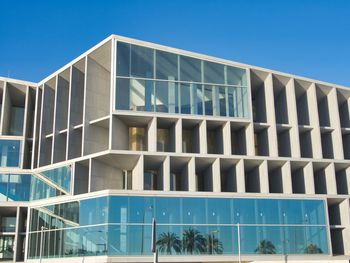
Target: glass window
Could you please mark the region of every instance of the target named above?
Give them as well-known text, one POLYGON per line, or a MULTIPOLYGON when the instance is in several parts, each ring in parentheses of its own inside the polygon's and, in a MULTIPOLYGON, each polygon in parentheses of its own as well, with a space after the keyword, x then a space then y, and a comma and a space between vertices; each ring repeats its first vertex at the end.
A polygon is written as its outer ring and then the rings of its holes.
POLYGON ((280 203, 278 200, 264 199, 258 199, 257 202, 257 214, 256 223, 261 224, 281 224, 282 211, 281 210, 280 203))
POLYGON ((146 223, 148 224, 152 222, 152 218, 154 215, 154 198, 144 197, 130 197, 129 200, 129 223, 139 223, 143 224, 146 223))
POLYGON ((208 198, 208 224, 232 224, 232 199, 228 198, 208 198))
POLYGON ((7 201, 8 192, 8 188, 9 176, 8 174, 0 174, 0 201, 7 201))
POLYGON ((129 197, 125 196, 112 196, 110 197, 109 198, 109 223, 127 223, 128 221, 128 217, 127 219, 128 214, 129 202, 129 197))
POLYGON ((205 115, 213 116, 213 87, 208 85, 205 85, 204 88, 204 99, 205 115))
POLYGON ((99 224, 107 223, 108 221, 108 197, 98 197, 100 198, 88 199, 80 201, 79 221, 82 226, 86 225, 99 224))
POLYGON ((11 174, 9 179, 9 183, 8 198, 11 201, 28 201, 29 199, 30 189, 31 175, 23 174, 11 174))
POLYGON ((206 200, 203 198, 184 198, 182 199, 183 209, 183 224, 206 224, 207 218, 206 204, 206 200))
POLYGON ((153 81, 147 80, 134 79, 130 79, 130 108, 131 110, 140 111, 153 111, 154 99, 153 81))
POLYGON ((64 194, 57 189, 53 187, 48 185, 34 175, 31 176, 30 190, 30 194, 29 199, 32 200, 36 200, 48 198, 62 195, 64 194))
POLYGON ((221 116, 225 116, 227 115, 227 111, 226 107, 227 109, 226 92, 226 87, 219 87, 219 92, 218 97, 219 101, 220 115, 221 116))
POLYGON ((175 96, 170 97, 168 93, 172 93, 173 86, 175 86, 175 83, 171 82, 158 81, 156 82, 155 91, 155 108, 156 112, 169 112, 169 108, 170 106, 172 111, 173 112, 174 112, 175 102, 175 96), (171 106, 168 104, 170 103, 172 104, 171 106))
POLYGON ((182 83, 180 87, 180 95, 181 109, 181 113, 184 114, 191 114, 191 84, 188 84, 182 83))
POLYGON ((1 167, 19 167, 20 147, 20 141, 10 140, 0 140, 0 153, 1 167))
POLYGON ((125 43, 117 41, 117 76, 130 76, 130 44, 125 43))
POLYGON ((184 56, 180 56, 180 80, 182 81, 186 81, 201 82, 201 61, 197 59, 189 57, 184 56))
POLYGON ((158 128, 157 131, 157 151, 160 152, 167 152, 171 151, 170 146, 170 140, 169 129, 164 129, 158 128))
POLYGON ((182 223, 181 220, 181 209, 182 211, 181 203, 181 199, 179 198, 165 198, 157 197, 159 198, 155 198, 155 214, 157 222, 157 223, 164 224, 178 224, 182 223))
POLYGON ((119 78, 117 78, 116 85, 116 109, 125 110, 129 110, 130 108, 130 84, 129 86, 130 81, 129 79, 119 78))
POLYGON ((71 178, 71 166, 65 166, 63 167, 56 168, 54 169, 48 170, 41 172, 41 176, 42 175, 68 192, 70 192, 71 178))
POLYGON ((20 107, 12 106, 11 109, 11 114, 10 125, 9 134, 12 135, 20 136, 23 135, 23 131, 24 115, 24 107, 20 107))
POLYGON ((234 199, 233 202, 233 209, 234 223, 249 224, 254 224, 256 219, 257 211, 257 200, 253 199, 234 199))
POLYGON ((227 84, 232 85, 247 86, 246 70, 244 69, 229 66, 225 66, 227 67, 227 84))
POLYGON ((325 217, 324 204, 322 201, 314 200, 306 200, 302 201, 302 208, 303 212, 304 224, 322 224, 322 225, 326 224, 325 217))
POLYGON ((227 87, 227 91, 228 95, 227 97, 228 103, 228 114, 230 117, 234 117, 235 115, 235 96, 236 88, 232 87, 227 87))
POLYGON ((138 151, 142 151, 147 150, 146 137, 146 129, 141 127, 129 127, 129 150, 138 151))
POLYGON ((207 83, 223 84, 225 83, 224 70, 224 66, 223 64, 213 63, 215 62, 204 61, 204 82, 207 83))
POLYGON ((152 49, 141 46, 131 45, 131 76, 135 77, 148 78, 153 78, 154 62, 153 63, 154 57, 154 50, 152 49))
POLYGON ((0 236, 0 260, 6 260, 4 261, 11 260, 11 262, 14 256, 15 242, 15 237, 13 236, 0 236))
POLYGON ((158 50, 156 50, 156 79, 174 80, 178 80, 178 55, 176 55, 176 54, 158 50))
POLYGON ((178 91, 178 84, 174 82, 157 81, 155 87, 155 111, 157 112, 161 112, 178 113, 179 108, 178 105, 179 98, 178 91))
POLYGON ((194 103, 196 111, 196 114, 201 115, 203 115, 203 100, 204 96, 203 91, 203 86, 199 84, 194 84, 194 85, 196 89, 196 99, 194 103))
POLYGON ((304 222, 302 209, 302 201, 298 200, 280 200, 280 209, 282 214, 281 216, 280 223, 283 224, 303 224, 304 222))

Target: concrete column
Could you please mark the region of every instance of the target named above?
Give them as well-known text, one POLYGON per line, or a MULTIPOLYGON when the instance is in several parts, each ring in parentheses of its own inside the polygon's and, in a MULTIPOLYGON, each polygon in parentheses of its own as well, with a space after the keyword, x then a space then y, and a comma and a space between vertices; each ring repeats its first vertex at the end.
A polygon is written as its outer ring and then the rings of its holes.
POLYGON ((238 161, 236 165, 236 173, 237 191, 239 193, 244 193, 246 192, 245 187, 245 175, 244 164, 244 160, 242 159, 238 161))
POLYGON ((337 189, 335 172, 335 168, 334 163, 330 163, 325 169, 326 183, 327 190, 327 194, 336 195, 337 193, 337 189))
POLYGON ((312 144, 313 158, 316 159, 322 159, 322 149, 321 138, 319 121, 318 116, 318 107, 317 103, 316 86, 313 82, 309 88, 308 88, 307 92, 307 96, 309 108, 310 126, 312 126, 311 137, 312 144))
POLYGON ((202 154, 207 154, 207 135, 206 122, 204 119, 199 125, 199 145, 200 143, 199 152, 202 154))
POLYGON ((226 122, 223 126, 223 151, 224 155, 231 155, 232 151, 231 150, 231 126, 230 122, 226 122))
POLYGON ((180 119, 179 118, 176 122, 175 127, 175 152, 177 153, 181 153, 182 151, 182 120, 180 119))
POLYGON ((193 192, 197 191, 196 190, 196 186, 195 169, 195 159, 196 158, 192 157, 189 162, 188 165, 188 191, 193 192))
POLYGON ((273 81, 272 74, 270 73, 267 77, 264 82, 265 88, 266 110, 267 123, 271 126, 268 129, 268 135, 269 155, 277 158, 278 154, 277 133, 276 129, 275 110, 274 102, 273 81))
POLYGON ((135 190, 143 190, 144 186, 144 158, 142 154, 132 172, 132 189, 135 190))
POLYGON ((219 159, 217 159, 213 162, 212 167, 212 178, 213 188, 213 192, 221 192, 221 185, 220 168, 220 164, 219 159))
POLYGON ((163 163, 163 190, 166 191, 170 191, 170 157, 168 156, 167 155, 163 163))
POLYGON ((332 139, 333 147, 334 159, 344 159, 343 145, 342 138, 341 126, 340 122, 339 111, 336 88, 333 87, 331 91, 329 92, 328 97, 328 105, 330 120, 330 125, 334 130, 332 133, 332 139))
POLYGON ((254 130, 254 126, 252 122, 248 124, 245 131, 246 139, 247 155, 250 156, 255 156, 255 147, 254 130))
POLYGON ((292 183, 291 166, 290 161, 287 161, 282 167, 281 169, 282 175, 283 193, 286 194, 291 194, 293 193, 292 188, 292 183))
POLYGON ((267 160, 264 160, 259 166, 259 172, 260 188, 260 192, 263 193, 269 193, 269 186, 268 171, 268 167, 267 160))
POLYGON ((291 125, 290 134, 291 152, 291 156, 295 158, 300 158, 301 156, 300 152, 299 135, 298 119, 297 114, 296 100, 294 83, 294 79, 292 79, 287 83, 286 88, 287 106, 288 110, 289 124, 291 125))
POLYGON ((304 175, 305 189, 305 193, 308 194, 315 194, 314 176, 313 170, 313 166, 311 162, 309 162, 304 168, 304 175))
POLYGON ((157 150, 157 123, 156 118, 152 118, 152 119, 148 124, 147 131, 148 149, 149 152, 156 152, 157 150))

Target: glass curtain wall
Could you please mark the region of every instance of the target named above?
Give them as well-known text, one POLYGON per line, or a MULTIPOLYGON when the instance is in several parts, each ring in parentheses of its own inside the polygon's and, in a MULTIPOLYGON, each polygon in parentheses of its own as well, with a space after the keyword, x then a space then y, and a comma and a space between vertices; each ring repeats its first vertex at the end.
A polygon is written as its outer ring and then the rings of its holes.
POLYGON ((40 179, 33 175, 29 174, 0 174, 0 201, 26 201, 42 199, 63 195, 64 193, 54 187, 49 185, 40 179))
POLYGON ((0 166, 3 167, 19 167, 20 165, 20 150, 21 142, 18 140, 0 140, 0 166))
POLYGON ((165 255, 185 255, 238 254, 238 243, 242 254, 329 254, 324 204, 323 200, 238 199, 228 198, 152 197, 118 196, 110 196, 48 206, 32 209, 30 222, 29 247, 29 258, 38 258, 40 239, 51 240, 45 243, 43 257, 63 257, 99 255, 124 256, 133 255, 151 255, 150 248, 152 235, 151 226, 152 218, 156 218, 157 224, 156 236, 159 253, 165 255), (48 228, 41 236, 40 230, 41 226, 48 228), (51 247, 52 243, 57 245, 51 247))
POLYGON ((14 255, 14 241, 15 237, 13 236, 0 236, 0 260, 12 260, 14 255))
POLYGON ((121 42, 117 41, 117 69, 116 92, 116 109, 121 110, 145 111, 214 116, 237 117, 243 118, 248 117, 247 78, 245 69, 198 59, 190 57, 121 42))

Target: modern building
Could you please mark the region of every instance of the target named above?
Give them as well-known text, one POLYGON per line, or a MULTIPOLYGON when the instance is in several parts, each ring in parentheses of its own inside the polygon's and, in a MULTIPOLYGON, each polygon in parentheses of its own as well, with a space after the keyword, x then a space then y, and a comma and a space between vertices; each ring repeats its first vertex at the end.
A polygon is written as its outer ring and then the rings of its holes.
POLYGON ((157 219, 156 235, 160 262, 350 262, 350 89, 341 86, 123 37, 113 35, 40 82, 34 83, 0 77, 0 100, 1 104, 0 139, 0 260, 41 262, 151 262, 152 218, 157 219))

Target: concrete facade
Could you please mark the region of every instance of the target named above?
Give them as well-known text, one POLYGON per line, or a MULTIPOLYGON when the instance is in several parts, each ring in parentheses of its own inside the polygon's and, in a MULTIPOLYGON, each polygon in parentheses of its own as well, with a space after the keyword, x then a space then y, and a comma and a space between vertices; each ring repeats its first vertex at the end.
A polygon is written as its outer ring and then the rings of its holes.
MULTIPOLYGON (((0 236, 13 236, 13 261, 39 262, 38 258, 28 256, 29 236, 32 209, 39 209, 45 206, 102 196, 170 196, 233 198, 322 200, 324 204, 327 232, 328 253, 317 255, 241 255, 242 262, 334 262, 349 262, 350 256, 350 92, 349 88, 270 70, 114 35, 102 42, 40 82, 34 83, 0 77, 1 107, 0 135, 2 140, 20 140, 20 156, 18 167, 0 167, 2 174, 31 174, 60 193, 55 196, 47 196, 21 201, 1 200, 0 205, 0 217, 16 217, 16 226, 9 232, 2 232, 0 236), (130 86, 136 87, 156 77, 119 77, 117 71, 117 42, 130 44, 225 65, 235 67, 244 70, 246 78, 246 102, 235 116, 229 116, 229 102, 225 102, 226 116, 210 116, 191 108, 187 114, 170 110, 170 102, 166 105, 169 112, 159 112, 157 98, 152 98, 154 111, 140 109, 139 97, 135 99, 135 109, 118 109, 117 97, 131 97, 118 92, 118 79, 128 79, 130 86), (69 188, 45 175, 45 171, 69 165, 71 172, 71 179, 69 188), (11 133, 13 118, 13 107, 23 108, 23 128, 20 134, 11 133)), ((43 258, 44 262, 152 262, 152 257, 148 255, 130 256, 84 256, 57 258, 43 258)), ((160 262, 239 262, 239 255, 160 255, 160 262)), ((222 113, 222 108, 213 101, 212 106, 214 115, 216 110, 222 113)), ((147 99, 147 83, 143 97, 147 99)))

